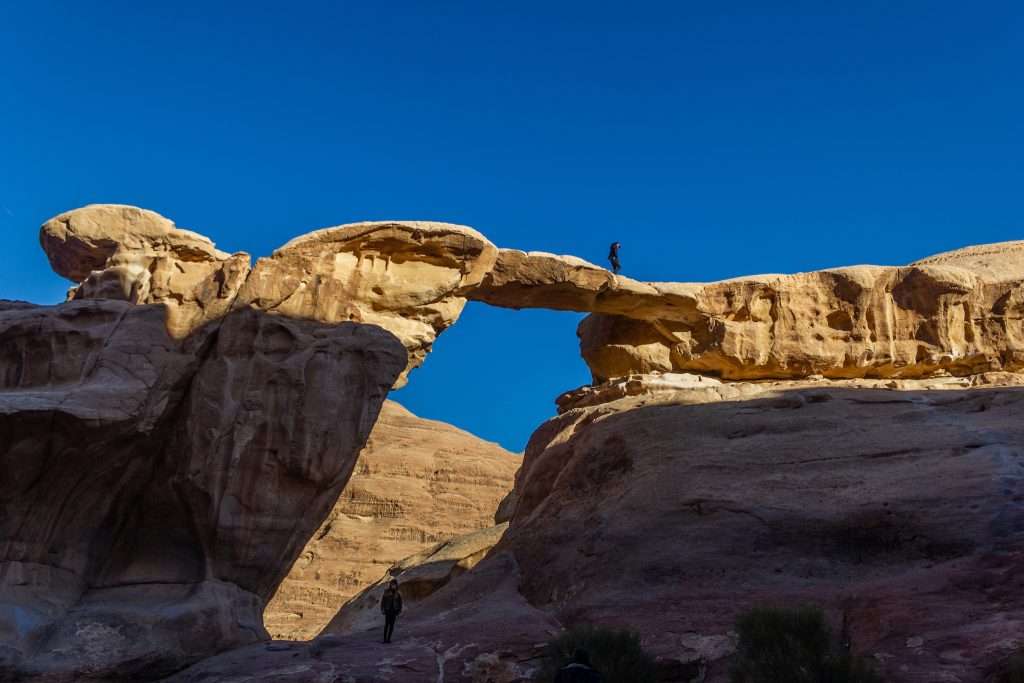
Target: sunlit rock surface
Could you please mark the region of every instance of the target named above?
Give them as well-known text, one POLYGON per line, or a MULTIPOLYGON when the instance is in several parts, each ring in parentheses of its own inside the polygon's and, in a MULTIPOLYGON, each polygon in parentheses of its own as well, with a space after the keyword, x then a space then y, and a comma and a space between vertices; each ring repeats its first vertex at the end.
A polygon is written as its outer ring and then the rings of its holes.
POLYGON ((278 313, 330 323, 349 321, 378 325, 403 341, 410 357, 398 385, 404 385, 409 371, 423 363, 436 337, 457 320, 467 300, 458 291, 476 285, 495 262, 498 250, 482 235, 471 228, 443 223, 391 221, 360 223, 318 230, 297 238, 274 252, 273 256, 259 260, 240 297, 240 302, 278 313))

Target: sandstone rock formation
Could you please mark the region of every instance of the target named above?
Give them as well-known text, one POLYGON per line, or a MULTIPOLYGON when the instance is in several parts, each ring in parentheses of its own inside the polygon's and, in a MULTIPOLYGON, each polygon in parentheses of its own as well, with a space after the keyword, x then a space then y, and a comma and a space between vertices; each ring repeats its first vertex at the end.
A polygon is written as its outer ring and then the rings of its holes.
POLYGON ((77 283, 68 296, 75 299, 116 299, 138 304, 157 303, 166 307, 167 327, 172 336, 182 339, 203 324, 223 316, 231 305, 249 271, 249 257, 244 253, 229 255, 216 249, 209 239, 193 232, 175 227, 174 223, 152 211, 121 205, 89 205, 60 215, 46 222, 40 230, 40 241, 55 272, 77 283))
MULTIPOLYGON (((221 254, 207 241, 131 207, 89 207, 48 222, 41 238, 58 272, 84 281, 62 307, 0 303, 0 501, 0 676, 158 678, 206 655, 241 645, 174 675, 174 681, 292 680, 525 682, 536 668, 538 649, 560 626, 591 623, 638 628, 649 651, 710 683, 725 681, 735 615, 755 604, 816 603, 849 628, 854 651, 870 656, 893 683, 976 682, 1020 644, 1024 618, 1024 447, 1022 370, 1024 243, 989 245, 940 254, 904 267, 860 266, 791 275, 766 275, 706 284, 634 282, 572 257, 501 250, 467 227, 401 222, 346 225, 298 238, 249 270, 246 256, 221 254), (364 627, 372 589, 311 644, 266 643, 258 613, 339 496, 388 388, 422 361, 437 334, 455 321, 467 297, 514 308, 534 306, 591 312, 578 332, 596 383, 559 397, 559 414, 534 432, 513 490, 494 513, 509 529, 488 553, 499 529, 441 548, 402 565, 416 598, 387 653, 364 627)), ((356 481, 349 503, 363 496, 356 481)))
POLYGON ((330 323, 350 321, 379 325, 401 339, 409 354, 408 365, 397 386, 404 385, 409 371, 422 363, 438 335, 457 320, 467 300, 458 292, 476 285, 493 266, 498 250, 484 237, 471 228, 442 223, 422 222, 378 222, 353 224, 319 230, 293 240, 267 258, 259 260, 240 297, 241 303, 256 305, 263 310, 330 323))
POLYGON ((458 536, 408 557, 395 564, 380 578, 344 604, 327 626, 326 632, 337 634, 378 630, 380 625, 380 601, 391 579, 399 580, 406 618, 411 614, 415 616, 419 602, 435 593, 457 577, 476 566, 499 541, 507 529, 508 522, 458 536))
POLYGON ((85 277, 69 303, 49 308, 10 302, 0 306, 0 501, 0 677, 62 681, 95 678, 154 678, 223 649, 267 638, 261 619, 263 607, 342 490, 388 391, 408 361, 402 343, 381 327, 347 322, 336 324, 272 314, 236 300, 249 273, 247 255, 227 256, 202 237, 179 229, 155 214, 130 207, 96 206, 61 215, 44 225, 40 237, 57 271, 71 278, 85 277))
POLYGON ((446 584, 402 617, 394 646, 381 651, 378 632, 352 629, 348 622, 369 627, 357 600, 338 617, 339 624, 309 646, 249 647, 204 661, 172 680, 226 682, 241 672, 256 672, 286 682, 333 676, 378 682, 436 680, 470 682, 531 680, 539 649, 558 627, 584 622, 636 628, 665 671, 687 671, 710 683, 724 683, 735 642, 731 627, 737 614, 755 604, 789 605, 811 603, 823 606, 836 629, 846 619, 855 652, 872 658, 887 682, 982 681, 986 671, 1018 647, 1024 618, 1024 504, 1024 435, 1017 419, 1024 405, 1024 386, 1020 375, 1004 373, 970 379, 742 382, 671 388, 652 381, 651 390, 592 406, 571 408, 536 431, 517 481, 518 506, 505 536, 480 564, 446 584))
POLYGON ((847 617, 855 651, 875 658, 886 680, 919 683, 942 680, 981 681, 981 672, 1020 645, 1019 629, 1024 622, 1024 503, 1024 433, 1018 419, 1024 404, 1020 375, 995 375, 991 388, 963 389, 968 380, 902 381, 902 389, 880 389, 881 381, 738 383, 630 396, 597 406, 571 409, 539 428, 528 447, 517 483, 518 509, 499 548, 514 555, 522 574, 521 592, 531 604, 559 616, 564 623, 589 622, 628 625, 641 630, 646 646, 659 655, 706 660, 709 681, 725 680, 733 619, 751 605, 815 603, 826 608, 836 627, 847 617))
POLYGON ((267 258, 259 259, 250 276, 249 255, 220 253, 208 238, 176 227, 171 221, 151 211, 123 205, 91 205, 59 215, 42 225, 40 240, 56 272, 77 283, 70 296, 76 298, 122 299, 136 303, 159 303, 166 306, 169 333, 180 338, 225 313, 230 306, 252 306, 263 311, 325 323, 354 322, 378 325, 402 340, 410 357, 397 386, 404 385, 409 371, 422 363, 438 334, 456 321, 466 301, 461 293, 476 286, 493 267, 499 250, 473 228, 442 223, 415 221, 366 222, 321 229, 294 239, 267 258))
POLYGON ((491 304, 515 308, 540 307, 593 313, 580 324, 581 352, 597 381, 658 371, 709 374, 727 379, 800 378, 816 373, 833 378, 874 377, 924 377, 942 373, 964 375, 993 370, 1019 370, 1024 364, 1024 242, 1010 242, 969 248, 927 258, 906 267, 857 266, 790 275, 763 275, 705 284, 635 282, 573 257, 502 250, 494 268, 468 296, 491 304))
POLYGON ((111 300, 84 300, 53 307, 5 307, 0 310, 0 436, 0 497, 4 502, 0 531, 0 676, 76 681, 83 677, 153 677, 229 647, 267 637, 260 618, 263 606, 341 491, 390 385, 406 362, 400 343, 379 328, 348 323, 331 327, 242 309, 182 341, 167 335, 164 308, 111 300))
POLYGON ((386 401, 353 473, 340 498, 305 548, 267 607, 264 619, 272 637, 299 640, 312 638, 331 620, 342 604, 376 581, 401 559, 429 549, 443 541, 490 526, 495 509, 510 489, 522 459, 498 446, 442 422, 419 418, 395 402, 386 401))

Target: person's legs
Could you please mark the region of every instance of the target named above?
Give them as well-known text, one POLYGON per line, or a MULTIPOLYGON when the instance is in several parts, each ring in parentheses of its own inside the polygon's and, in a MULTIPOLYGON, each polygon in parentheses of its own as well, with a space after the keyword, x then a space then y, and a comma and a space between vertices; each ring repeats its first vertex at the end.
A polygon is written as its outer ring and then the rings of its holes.
POLYGON ((388 614, 390 615, 386 615, 385 631, 384 638, 384 642, 390 642, 394 627, 396 618, 396 615, 392 615, 388 614))

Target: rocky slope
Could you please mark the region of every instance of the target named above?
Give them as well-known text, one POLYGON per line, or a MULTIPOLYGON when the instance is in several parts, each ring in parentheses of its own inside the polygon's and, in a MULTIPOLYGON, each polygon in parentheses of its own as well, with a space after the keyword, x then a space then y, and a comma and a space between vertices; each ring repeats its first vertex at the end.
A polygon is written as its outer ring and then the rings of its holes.
POLYGON ((391 565, 449 539, 492 526, 495 509, 511 488, 521 457, 445 423, 419 418, 394 401, 386 401, 351 477, 333 509, 310 540, 268 606, 263 619, 272 637, 300 640, 313 638, 351 597, 381 579, 391 565))

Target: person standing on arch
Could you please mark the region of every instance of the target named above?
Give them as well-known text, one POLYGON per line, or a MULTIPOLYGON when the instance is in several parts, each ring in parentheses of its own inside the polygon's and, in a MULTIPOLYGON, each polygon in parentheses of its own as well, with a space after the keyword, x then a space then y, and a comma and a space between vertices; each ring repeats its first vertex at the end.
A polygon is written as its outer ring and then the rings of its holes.
POLYGON ((618 241, 611 243, 608 258, 612 268, 613 273, 618 274, 621 268, 621 264, 619 258, 619 250, 621 245, 618 241))

